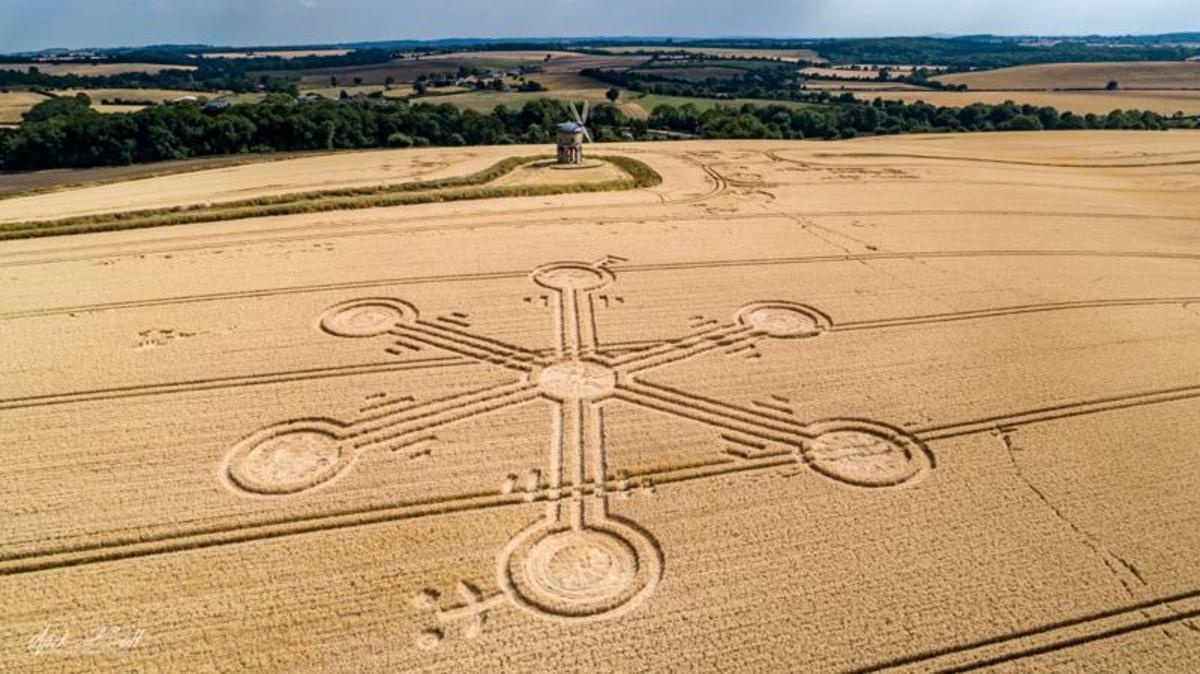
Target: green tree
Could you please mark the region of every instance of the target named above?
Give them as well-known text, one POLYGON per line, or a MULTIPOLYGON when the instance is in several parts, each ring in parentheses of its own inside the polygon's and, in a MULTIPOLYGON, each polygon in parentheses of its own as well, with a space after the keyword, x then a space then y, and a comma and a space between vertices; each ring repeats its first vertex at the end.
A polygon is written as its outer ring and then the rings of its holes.
POLYGON ((37 104, 23 114, 22 118, 24 122, 39 122, 61 117, 72 117, 80 115, 85 115, 90 112, 90 98, 81 93, 74 97, 60 97, 47 100, 37 104))
POLYGON ((398 148, 410 147, 414 145, 414 141, 413 137, 405 133, 400 132, 396 132, 387 136, 387 145, 391 147, 400 147, 398 148))
POLYGON ((621 94, 620 90, 616 87, 611 87, 606 91, 605 95, 608 100, 613 103, 616 103, 621 94))
POLYGON ((1043 130, 1043 125, 1039 118, 1035 116, 1022 114, 1014 117, 1007 122, 1006 128, 1015 131, 1024 131, 1043 130))

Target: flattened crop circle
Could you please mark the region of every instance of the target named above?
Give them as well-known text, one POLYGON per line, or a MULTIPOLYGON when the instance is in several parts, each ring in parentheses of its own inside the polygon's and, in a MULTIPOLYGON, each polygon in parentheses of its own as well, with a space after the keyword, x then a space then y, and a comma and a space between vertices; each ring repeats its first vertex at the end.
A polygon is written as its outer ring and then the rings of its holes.
POLYGON ((533 546, 525 560, 524 576, 534 594, 547 598, 551 601, 577 605, 607 602, 621 595, 634 580, 637 566, 636 553, 626 542, 610 534, 586 530, 582 531, 565 531, 546 537, 533 546))
POLYGON ((933 465, 930 454, 916 439, 896 429, 872 422, 852 420, 816 423, 808 429, 814 436, 803 441, 800 450, 805 461, 814 470, 831 479, 858 487, 885 487, 911 483, 923 478, 933 465))
POLYGON ((314 487, 329 480, 347 466, 351 454, 338 435, 338 426, 317 419, 284 424, 259 431, 236 445, 228 457, 226 469, 228 477, 234 486, 247 492, 266 495, 281 495, 297 493, 314 487))
POLYGON ((371 298, 350 301, 336 305, 327 310, 322 317, 320 325, 323 330, 336 336, 347 337, 371 337, 386 333, 397 325, 414 322, 417 313, 411 306, 393 299, 377 299, 371 298))
POLYGON ((556 529, 541 525, 525 532, 511 543, 500 563, 500 582, 518 606, 544 617, 571 620, 610 618, 635 605, 651 592, 661 572, 661 554, 648 536, 634 529, 606 521, 602 526, 579 529, 556 529))
POLYGON ((608 270, 585 263, 577 262, 566 262, 553 264, 541 267, 533 271, 532 278, 535 283, 552 290, 571 290, 588 291, 598 289, 607 285, 613 281, 613 275, 608 270))
POLYGON ((616 386, 616 374, 612 369, 598 363, 587 361, 564 361, 547 366, 538 372, 536 378, 540 392, 549 397, 560 401, 592 399, 603 397, 612 393, 616 386))
POLYGON ((742 324, 748 326, 761 333, 774 338, 801 338, 817 336, 829 327, 829 319, 815 309, 803 305, 783 302, 763 302, 747 305, 738 311, 737 320, 742 324))

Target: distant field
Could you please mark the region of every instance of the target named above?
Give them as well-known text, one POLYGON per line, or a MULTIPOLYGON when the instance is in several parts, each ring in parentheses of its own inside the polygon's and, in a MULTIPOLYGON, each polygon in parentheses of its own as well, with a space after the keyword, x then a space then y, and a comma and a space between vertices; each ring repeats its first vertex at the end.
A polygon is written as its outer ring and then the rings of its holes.
POLYGON ((231 93, 229 94, 223 94, 218 97, 222 100, 227 101, 233 104, 239 104, 256 103, 261 101, 268 95, 263 93, 231 93))
POLYGON ((39 103, 50 99, 46 96, 26 91, 0 92, 0 124, 11 124, 19 122, 22 114, 39 103))
MULTIPOLYGON (((435 103, 450 103, 459 107, 480 112, 489 112, 499 105, 517 108, 534 99, 547 98, 575 102, 587 101, 594 105, 607 102, 605 94, 611 85, 575 74, 531 74, 528 78, 544 84, 550 90, 543 92, 503 92, 482 91, 436 97, 418 98, 412 102, 435 103)), ((718 106, 737 107, 747 103, 758 105, 780 105, 792 108, 813 107, 814 104, 792 101, 778 101, 758 99, 745 99, 723 100, 708 98, 645 94, 622 89, 616 105, 628 116, 639 119, 647 118, 654 108, 663 104, 678 106, 690 103, 703 110, 718 106)))
MULTIPOLYGON (((546 72, 527 75, 527 79, 535 81, 546 87, 549 91, 533 92, 497 92, 488 90, 472 91, 441 96, 430 96, 413 99, 412 103, 425 103, 434 104, 449 103, 461 108, 482 112, 489 112, 499 105, 517 108, 532 100, 547 98, 575 102, 587 101, 593 105, 607 101, 605 94, 611 85, 570 72, 546 72)), ((642 107, 632 102, 633 93, 623 89, 617 104, 628 116, 644 119, 646 113, 642 107)))
POLYGON ((124 113, 130 113, 139 111, 147 107, 146 105, 128 104, 110 104, 92 103, 92 109, 103 114, 124 113))
POLYGON ((407 85, 393 87, 390 91, 383 85, 368 85, 352 86, 324 86, 302 87, 301 94, 314 94, 333 99, 337 99, 343 91, 350 95, 381 93, 386 97, 402 97, 412 94, 413 90, 407 85))
POLYGON ((332 78, 336 78, 338 84, 351 85, 357 77, 365 85, 382 86, 390 76, 397 83, 410 83, 422 76, 438 73, 454 73, 460 66, 471 65, 462 59, 450 59, 439 57, 418 59, 405 59, 379 64, 346 67, 313 69, 300 71, 302 88, 313 87, 331 87, 332 78))
POLYGON ((802 61, 821 62, 825 61, 815 51, 806 49, 768 49, 734 48, 679 47, 672 46, 622 46, 618 47, 604 47, 605 50, 614 53, 647 52, 683 52, 726 57, 743 58, 754 58, 777 59, 787 61, 802 61))
MULTIPOLYGON (((810 67, 800 70, 801 74, 810 77, 828 77, 846 79, 853 79, 876 80, 879 76, 879 70, 869 70, 834 67, 810 67)), ((912 65, 895 65, 893 66, 886 66, 892 75, 907 75, 917 67, 912 65)))
POLYGON ((221 52, 198 54, 192 56, 203 58, 213 58, 240 59, 262 57, 277 57, 287 59, 314 56, 339 56, 347 54, 354 50, 346 49, 313 49, 311 50, 278 50, 256 51, 221 52))
MULTIPOLYGON (((546 98, 578 103, 586 101, 593 105, 603 102, 607 102, 603 95, 604 90, 589 92, 585 91, 567 92, 562 91, 536 92, 502 92, 482 91, 442 96, 435 96, 413 99, 411 103, 425 103, 434 105, 448 103, 460 108, 486 113, 501 105, 517 109, 534 100, 546 98)), ((647 115, 642 107, 625 99, 626 93, 618 101, 618 106, 628 115, 635 118, 643 118, 647 115)))
POLYGON ((973 90, 1062 89, 1066 88, 1077 89, 1088 88, 1103 89, 1110 80, 1116 80, 1122 89, 1170 89, 1177 88, 1200 89, 1200 62, 1103 62, 1099 63, 1066 63, 1016 67, 946 75, 934 78, 950 84, 964 84, 973 90))
MULTIPOLYGON (((133 112, 145 107, 141 102, 159 104, 190 95, 212 99, 224 97, 224 92, 210 92, 158 89, 75 89, 55 90, 55 95, 62 97, 70 97, 82 92, 87 94, 92 100, 92 108, 102 113, 133 112), (123 103, 115 104, 103 104, 104 100, 138 101, 138 104, 123 103)), ((37 104, 51 98, 34 92, 14 92, 0 93, 0 124, 10 124, 20 122, 22 114, 37 104)), ((256 97, 261 100, 261 95, 250 94, 244 97, 256 97)))
POLYGON ((1172 115, 1177 111, 1189 115, 1200 115, 1200 91, 1160 90, 1118 91, 1026 91, 1022 90, 946 92, 924 90, 919 91, 872 92, 859 95, 860 99, 873 100, 877 95, 889 100, 899 100, 910 102, 921 100, 935 105, 961 107, 977 102, 996 104, 1007 100, 1041 106, 1052 106, 1061 111, 1069 111, 1081 114, 1091 113, 1105 114, 1115 109, 1134 109, 1152 111, 1164 115, 1172 115))
POLYGON ((153 74, 166 70, 195 70, 197 66, 183 65, 172 65, 141 63, 65 63, 59 64, 45 63, 0 64, 0 70, 8 70, 22 72, 27 72, 30 67, 36 67, 40 73, 55 76, 69 75, 86 76, 106 76, 124 73, 146 73, 153 74))
POLYGON ((103 100, 118 99, 128 101, 145 101, 155 103, 168 102, 184 96, 193 96, 214 99, 222 96, 225 92, 213 92, 163 89, 134 89, 102 88, 100 89, 72 89, 56 90, 55 93, 60 96, 73 96, 79 93, 86 93, 97 105, 103 100))
POLYGON ((693 82, 703 81, 709 79, 729 79, 747 72, 741 69, 726 67, 687 67, 669 68, 655 67, 657 68, 635 69, 628 72, 635 74, 642 74, 669 78, 682 81, 693 82))
MULTIPOLYGON (((462 52, 419 58, 398 59, 388 63, 336 68, 324 68, 301 71, 302 86, 330 86, 330 77, 336 77, 339 83, 351 84, 355 78, 361 78, 364 85, 382 85, 389 76, 397 82, 413 82, 420 76, 436 73, 453 73, 463 66, 502 71, 515 69, 524 64, 541 66, 549 74, 573 74, 585 68, 627 68, 642 64, 646 58, 631 56, 596 56, 564 52, 462 52), (549 61, 544 60, 547 53, 552 57, 549 61)), ((533 73, 531 77, 537 78, 542 73, 533 73)))
POLYGON ((807 108, 820 107, 820 104, 807 103, 796 101, 756 99, 735 99, 729 100, 648 94, 643 96, 638 94, 631 94, 626 103, 637 106, 644 110, 647 117, 655 107, 665 104, 679 107, 685 104, 691 104, 702 110, 708 109, 719 106, 724 107, 739 107, 745 104, 750 104, 762 106, 777 105, 789 108, 807 108))
POLYGON ((926 88, 898 82, 870 80, 850 81, 816 80, 806 80, 804 89, 814 90, 859 91, 893 91, 897 90, 908 91, 930 91, 926 88))

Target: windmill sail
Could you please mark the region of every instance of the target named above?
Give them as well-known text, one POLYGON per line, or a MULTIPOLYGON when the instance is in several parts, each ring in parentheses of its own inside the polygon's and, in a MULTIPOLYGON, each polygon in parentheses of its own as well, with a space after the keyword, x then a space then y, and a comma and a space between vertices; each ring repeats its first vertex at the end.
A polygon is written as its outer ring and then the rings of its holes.
POLYGON ((589 113, 589 102, 585 100, 582 105, 582 115, 573 102, 569 104, 570 108, 575 119, 581 128, 583 134, 587 142, 594 142, 586 125, 589 113))

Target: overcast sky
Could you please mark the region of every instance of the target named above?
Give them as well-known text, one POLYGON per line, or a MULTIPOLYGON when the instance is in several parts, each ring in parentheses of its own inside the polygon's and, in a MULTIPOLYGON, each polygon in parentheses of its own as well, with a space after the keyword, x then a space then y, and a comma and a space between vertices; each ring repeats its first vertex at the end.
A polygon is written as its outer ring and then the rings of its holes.
POLYGON ((257 45, 457 37, 492 37, 630 35, 807 37, 990 33, 1007 34, 1153 33, 1200 30, 1200 0, 729 0, 366 0, 0 0, 0 53, 54 47, 123 46, 159 43, 203 43, 223 45, 257 45))

